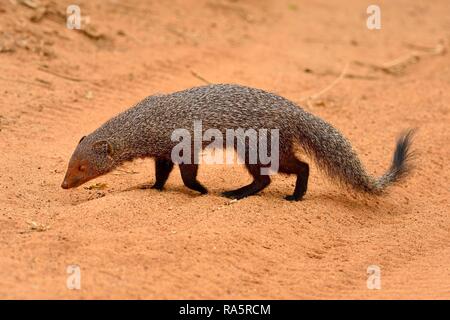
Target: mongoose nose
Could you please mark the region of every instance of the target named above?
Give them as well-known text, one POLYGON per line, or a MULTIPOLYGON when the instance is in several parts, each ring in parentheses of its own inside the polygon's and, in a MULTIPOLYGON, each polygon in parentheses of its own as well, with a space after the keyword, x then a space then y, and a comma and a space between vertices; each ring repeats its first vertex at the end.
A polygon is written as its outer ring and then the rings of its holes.
POLYGON ((62 182, 61 186, 63 189, 68 189, 69 187, 67 182, 65 181, 63 181, 63 184, 62 182))

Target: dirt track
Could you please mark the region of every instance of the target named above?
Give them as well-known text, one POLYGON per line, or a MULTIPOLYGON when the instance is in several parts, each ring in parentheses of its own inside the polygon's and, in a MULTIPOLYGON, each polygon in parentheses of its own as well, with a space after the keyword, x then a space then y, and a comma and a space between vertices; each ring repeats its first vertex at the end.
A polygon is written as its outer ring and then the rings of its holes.
POLYGON ((64 11, 69 2, 56 0, 41 17, 35 9, 8 1, 0 1, 0 298, 419 298, 450 298, 449 132, 450 70, 450 1, 438 1, 379 1, 382 12, 382 30, 370 31, 366 27, 368 1, 304 1, 136 1, 77 1, 95 29, 82 32, 65 28, 64 11), (160 92, 170 92, 205 83, 233 82, 274 91, 298 103, 335 125, 349 138, 369 171, 379 175, 389 166, 396 136, 405 128, 418 127, 414 147, 417 151, 416 170, 406 182, 392 188, 384 198, 362 199, 337 188, 313 166, 306 200, 293 204, 282 199, 293 190, 294 177, 276 176, 271 186, 257 196, 229 204, 220 191, 240 186, 251 180, 241 166, 202 166, 199 178, 210 190, 210 195, 200 196, 185 189, 176 169, 163 192, 127 189, 154 180, 153 160, 138 160, 115 172, 86 184, 85 188, 101 182, 108 186, 103 190, 91 190, 81 187, 67 191, 60 188, 67 162, 79 139, 113 116, 148 95, 160 92), (80 265, 82 290, 66 289, 66 267, 72 264, 80 265), (381 268, 382 290, 367 290, 367 267, 374 264, 381 268), (309 99, 340 77, 333 87, 313 99, 309 99))

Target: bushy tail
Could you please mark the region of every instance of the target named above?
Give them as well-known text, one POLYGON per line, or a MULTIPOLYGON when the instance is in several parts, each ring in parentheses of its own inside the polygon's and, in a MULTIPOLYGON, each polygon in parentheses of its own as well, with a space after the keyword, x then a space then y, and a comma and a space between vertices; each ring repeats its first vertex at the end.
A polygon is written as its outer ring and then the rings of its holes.
POLYGON ((339 131, 323 120, 313 115, 303 111, 301 115, 301 120, 298 127, 300 138, 300 144, 307 153, 314 158, 319 167, 334 179, 345 185, 349 186, 357 191, 373 194, 379 194, 388 186, 400 180, 407 175, 410 170, 410 162, 412 155, 410 148, 414 130, 410 130, 401 135, 397 142, 391 166, 387 172, 379 178, 375 178, 368 174, 358 157, 345 137, 339 131))
POLYGON ((400 180, 408 174, 411 169, 410 161, 413 155, 412 151, 410 149, 414 132, 415 131, 410 129, 404 133, 398 138, 394 154, 391 165, 388 171, 378 179, 377 179, 375 183, 377 189, 382 190, 388 186, 400 180))

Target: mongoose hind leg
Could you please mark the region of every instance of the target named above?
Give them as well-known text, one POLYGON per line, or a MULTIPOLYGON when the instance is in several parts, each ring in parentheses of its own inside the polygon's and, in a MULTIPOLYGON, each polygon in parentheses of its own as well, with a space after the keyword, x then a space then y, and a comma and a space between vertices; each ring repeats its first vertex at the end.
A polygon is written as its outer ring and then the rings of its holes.
POLYGON ((197 176, 198 169, 198 165, 196 164, 180 164, 180 170, 183 182, 184 182, 185 186, 193 190, 200 192, 201 194, 205 194, 208 192, 206 188, 200 184, 196 178, 197 176))
POLYGON ((248 170, 254 178, 253 182, 248 185, 235 190, 227 191, 223 192, 222 195, 228 198, 235 199, 239 200, 245 197, 253 195, 257 193, 262 190, 269 185, 271 181, 269 175, 261 175, 260 170, 262 166, 256 165, 247 165, 248 170))
POLYGON ((155 158, 155 167, 156 181, 154 184, 151 188, 153 189, 162 190, 172 170, 174 165, 172 161, 170 160, 165 159, 161 158, 157 158, 156 160, 155 158))
POLYGON ((286 200, 293 201, 301 201, 307 190, 307 187, 309 175, 309 165, 306 163, 299 160, 294 156, 292 156, 287 159, 282 159, 280 165, 279 171, 283 173, 292 174, 296 174, 297 176, 296 184, 295 186, 294 193, 285 197, 286 200))

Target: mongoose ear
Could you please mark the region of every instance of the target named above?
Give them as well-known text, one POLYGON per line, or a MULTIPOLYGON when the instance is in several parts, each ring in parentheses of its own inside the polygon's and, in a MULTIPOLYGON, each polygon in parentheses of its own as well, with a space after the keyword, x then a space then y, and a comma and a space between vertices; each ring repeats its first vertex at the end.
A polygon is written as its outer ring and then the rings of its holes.
POLYGON ((110 156, 114 153, 114 149, 112 145, 109 141, 103 140, 102 140, 94 143, 93 146, 94 150, 98 151, 99 152, 104 152, 108 155, 110 156))
POLYGON ((87 136, 83 136, 79 141, 80 144, 86 137, 87 136))

